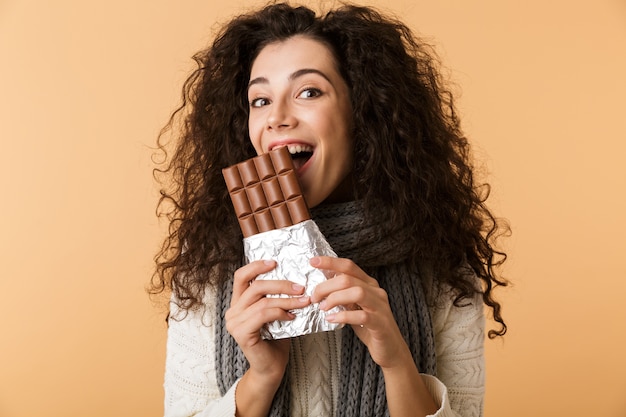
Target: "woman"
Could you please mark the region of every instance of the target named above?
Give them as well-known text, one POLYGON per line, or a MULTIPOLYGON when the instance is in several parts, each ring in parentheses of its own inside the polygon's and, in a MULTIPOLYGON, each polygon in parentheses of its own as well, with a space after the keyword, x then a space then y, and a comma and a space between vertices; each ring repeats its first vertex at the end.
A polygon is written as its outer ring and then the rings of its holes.
POLYGON ((409 416, 481 416, 484 390, 483 304, 488 306, 501 327, 488 333, 492 338, 507 331, 492 288, 506 283, 493 271, 506 257, 491 246, 501 228, 485 205, 486 190, 474 185, 467 140, 462 134, 451 96, 442 86, 433 53, 401 23, 366 7, 344 6, 318 17, 308 8, 276 4, 231 20, 210 47, 195 56, 199 66, 184 85, 184 103, 171 119, 170 128, 178 116, 184 119, 175 153, 160 174, 167 175, 171 188, 162 192, 161 206, 170 202, 171 231, 158 257, 153 293, 172 289, 165 383, 165 414, 169 416, 211 415, 264 416, 409 416), (335 277, 318 285, 311 297, 303 296, 303 288, 286 279, 277 281, 255 280, 257 276, 276 267, 271 259, 244 264, 241 233, 221 174, 223 168, 284 145, 291 151, 304 195, 314 219, 339 257, 314 257, 310 262, 313 267, 334 272, 335 277), (294 319, 290 311, 317 302, 324 311, 342 305, 347 310, 327 316, 327 320, 347 325, 340 330, 281 340, 262 340, 259 330, 268 322, 294 319), (265 297, 279 293, 290 297, 265 297))

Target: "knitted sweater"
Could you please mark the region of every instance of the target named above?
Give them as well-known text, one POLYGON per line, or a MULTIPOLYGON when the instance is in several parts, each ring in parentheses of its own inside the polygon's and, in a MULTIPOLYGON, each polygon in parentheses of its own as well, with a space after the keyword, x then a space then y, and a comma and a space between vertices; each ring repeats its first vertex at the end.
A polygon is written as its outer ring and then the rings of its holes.
MULTIPOLYGON (((164 387, 165 393, 165 417, 208 417, 235 416, 235 393, 237 381, 222 398, 217 385, 215 373, 215 346, 213 322, 215 305, 210 301, 214 294, 207 291, 205 307, 192 310, 185 315, 172 303, 169 323, 164 387)), ((434 417, 482 417, 484 389, 484 322, 483 305, 479 294, 471 302, 461 307, 454 306, 451 299, 444 300, 431 311, 437 359, 437 378, 427 375, 421 375, 439 408, 434 417)), ((292 339, 290 358, 291 395, 290 414, 295 417, 331 417, 337 401, 340 366, 341 330, 309 335, 292 339)))

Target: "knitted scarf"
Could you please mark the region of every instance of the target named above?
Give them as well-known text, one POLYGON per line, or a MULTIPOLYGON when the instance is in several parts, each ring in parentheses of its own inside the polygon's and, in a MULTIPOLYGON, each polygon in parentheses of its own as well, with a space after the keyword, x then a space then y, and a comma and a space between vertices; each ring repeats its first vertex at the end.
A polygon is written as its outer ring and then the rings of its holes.
MULTIPOLYGON (((338 256, 352 260, 371 276, 377 279, 379 285, 387 291, 391 308, 400 330, 421 373, 435 374, 436 369, 434 338, 431 319, 418 271, 412 269, 407 261, 407 251, 402 242, 403 231, 391 225, 382 211, 377 224, 365 224, 362 205, 359 201, 321 206, 311 210, 312 217, 338 256)), ((341 365, 338 404, 335 415, 342 417, 370 417, 389 416, 386 399, 384 378, 380 367, 372 360, 366 347, 348 325, 342 329, 341 365)), ((249 366, 245 357, 234 340, 226 331, 224 315, 229 306, 232 289, 232 280, 228 280, 217 292, 216 354, 216 368, 218 385, 222 395, 243 375, 249 366)), ((288 369, 273 401, 270 417, 289 417, 289 371, 288 369)))

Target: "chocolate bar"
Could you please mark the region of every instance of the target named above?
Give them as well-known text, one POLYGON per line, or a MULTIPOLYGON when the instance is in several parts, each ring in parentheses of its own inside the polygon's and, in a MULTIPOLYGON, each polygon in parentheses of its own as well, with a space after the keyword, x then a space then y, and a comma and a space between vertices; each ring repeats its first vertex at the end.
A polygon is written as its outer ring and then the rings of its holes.
MULTIPOLYGON (((246 262, 271 259, 276 260, 276 267, 270 271, 258 276, 258 280, 281 280, 288 279, 305 287, 304 295, 310 296, 318 284, 332 277, 332 271, 323 271, 310 265, 309 260, 315 256, 337 256, 311 217, 295 173, 293 163, 287 148, 282 147, 232 166, 222 170, 229 194, 244 237, 243 243, 246 262)), ((311 304, 293 311, 295 316, 294 320, 269 322, 261 330, 261 334, 264 339, 278 339, 298 336, 316 332, 333 330, 343 326, 326 321, 325 316, 345 309, 340 305, 327 312, 319 309, 319 304, 311 304)), ((282 297, 287 295, 268 295, 268 297, 282 297)))
POLYGON ((244 238, 267 231, 291 226, 311 218, 294 170, 293 163, 287 147, 282 147, 224 169, 222 171, 244 238))

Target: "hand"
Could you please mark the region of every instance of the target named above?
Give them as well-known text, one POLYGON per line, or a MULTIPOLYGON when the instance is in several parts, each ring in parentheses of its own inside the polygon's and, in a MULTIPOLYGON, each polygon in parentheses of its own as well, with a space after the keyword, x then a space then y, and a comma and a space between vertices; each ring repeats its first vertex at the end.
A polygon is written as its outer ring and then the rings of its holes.
POLYGON ((310 297, 302 296, 305 287, 286 280, 256 280, 257 275, 271 271, 276 265, 275 261, 255 261, 238 269, 234 275, 233 292, 230 306, 225 315, 227 331, 231 334, 244 353, 250 364, 249 371, 254 379, 265 384, 269 387, 275 386, 277 388, 284 375, 288 359, 290 343, 289 339, 279 340, 265 340, 261 338, 260 330, 266 323, 278 320, 284 321, 293 320, 295 316, 289 310, 298 309, 310 304, 310 297), (281 294, 292 296, 288 298, 265 297, 269 294, 281 294))
POLYGON ((327 320, 339 323, 350 324, 358 337, 367 347, 372 358, 382 369, 385 380, 387 401, 391 416, 413 416, 434 414, 437 408, 417 369, 407 345, 392 314, 386 291, 380 287, 377 281, 368 275, 351 260, 331 257, 316 257, 311 260, 311 265, 317 268, 335 272, 335 277, 317 285, 311 298, 312 303, 320 302, 320 309, 327 310, 339 305, 345 306, 348 310, 325 316, 327 320))
POLYGON ((325 311, 342 304, 347 310, 325 316, 327 320, 334 323, 350 324, 358 337, 367 346, 373 360, 383 368, 391 368, 404 365, 410 356, 410 352, 393 316, 386 291, 380 287, 376 279, 369 276, 351 260, 331 257, 316 257, 311 259, 310 264, 318 269, 329 270, 335 272, 335 277, 317 285, 311 298, 311 302, 316 303, 320 302, 320 308, 325 311))

